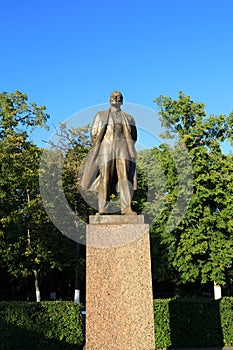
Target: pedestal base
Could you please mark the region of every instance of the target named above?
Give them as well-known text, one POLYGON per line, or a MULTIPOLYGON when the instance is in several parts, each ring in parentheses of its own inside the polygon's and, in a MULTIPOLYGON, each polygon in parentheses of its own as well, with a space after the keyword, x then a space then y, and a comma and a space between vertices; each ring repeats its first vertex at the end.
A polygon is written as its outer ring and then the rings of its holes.
POLYGON ((117 224, 91 224, 87 226, 87 234, 86 301, 86 350, 155 350, 154 327, 153 299, 152 294, 151 271, 149 236, 149 225, 133 223, 126 224, 124 223, 120 224, 119 219, 117 224), (107 247, 105 242, 111 242, 111 237, 127 237, 129 234, 131 239, 123 241, 121 246, 118 239, 116 247, 111 244, 107 247), (100 244, 96 244, 96 237, 99 239, 104 238, 105 243, 103 248, 100 244), (132 233, 135 233, 136 240, 132 240, 132 233), (124 244, 125 241, 130 243, 124 244))

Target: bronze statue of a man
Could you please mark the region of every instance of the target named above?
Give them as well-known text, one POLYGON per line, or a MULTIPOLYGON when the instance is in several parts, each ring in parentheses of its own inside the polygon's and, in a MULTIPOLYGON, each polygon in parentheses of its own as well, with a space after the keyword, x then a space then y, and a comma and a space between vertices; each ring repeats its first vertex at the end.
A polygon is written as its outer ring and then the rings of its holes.
POLYGON ((135 124, 134 118, 121 110, 121 106, 123 103, 123 95, 118 91, 113 91, 110 96, 110 109, 101 111, 96 114, 91 130, 91 138, 94 146, 88 157, 84 170, 81 185, 84 189, 92 191, 98 191, 98 198, 99 214, 108 214, 111 194, 120 194, 121 210, 121 214, 137 214, 132 211, 131 204, 133 193, 137 186, 136 181, 136 156, 135 143, 137 139, 137 130, 135 124))

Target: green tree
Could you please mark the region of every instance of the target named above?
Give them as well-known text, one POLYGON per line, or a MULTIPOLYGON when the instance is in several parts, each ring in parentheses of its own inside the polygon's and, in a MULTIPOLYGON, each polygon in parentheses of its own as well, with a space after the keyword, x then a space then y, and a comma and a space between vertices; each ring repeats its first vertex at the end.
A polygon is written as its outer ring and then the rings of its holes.
POLYGON ((171 153, 172 151, 168 145, 161 145, 160 147, 142 151, 138 154, 137 159, 138 186, 138 192, 136 197, 137 207, 139 203, 143 204, 139 207, 142 208, 145 219, 150 224, 151 238, 151 251, 152 257, 153 279, 159 281, 172 281, 176 275, 172 263, 172 254, 167 252, 168 247, 172 248, 174 241, 173 236, 167 232, 167 229, 170 215, 176 202, 178 190, 178 181, 176 167, 171 153), (143 174, 139 171, 144 168, 143 174), (165 245, 165 235, 167 240, 165 245))
POLYGON ((5 139, 6 137, 18 135, 25 137, 27 134, 26 130, 31 129, 31 130, 37 127, 43 127, 47 128, 46 122, 49 116, 46 112, 45 114, 46 106, 39 106, 34 102, 29 104, 27 95, 23 93, 16 90, 14 93, 8 93, 6 92, 0 93, 0 140, 5 139))
POLYGON ((37 300, 40 301, 40 290, 39 286, 40 278, 45 272, 54 269, 64 269, 68 264, 72 264, 75 248, 71 241, 59 233, 51 223, 45 212, 39 192, 39 167, 42 150, 28 140, 28 134, 34 127, 41 126, 45 126, 48 115, 44 113, 45 106, 38 107, 35 103, 29 105, 26 95, 16 91, 14 94, 0 93, 0 137, 1 189, 0 193, 1 203, 1 208, 0 251, 2 264, 9 274, 17 278, 25 278, 32 274, 34 275, 37 300), (71 261, 68 262, 69 257, 71 261))
POLYGON ((81 192, 80 184, 82 164, 90 149, 91 143, 89 135, 89 125, 83 127, 73 128, 75 127, 68 128, 66 123, 60 123, 60 124, 49 143, 50 148, 44 155, 44 159, 42 169, 41 181, 43 189, 43 196, 45 200, 46 207, 57 226, 75 242, 76 256, 76 264, 74 265, 75 287, 75 300, 79 301, 80 285, 85 276, 85 222, 88 222, 89 215, 93 213, 93 208, 86 201, 81 192), (47 195, 49 189, 53 189, 51 196, 47 195))
POLYGON ((167 193, 166 198, 166 204, 152 230, 152 249, 155 279, 166 279, 170 273, 170 279, 178 283, 197 282, 204 283, 211 281, 221 284, 232 281, 233 248, 232 221, 230 213, 232 209, 232 192, 233 188, 232 155, 222 154, 222 143, 227 141, 232 142, 233 130, 233 113, 227 115, 213 115, 207 116, 204 109, 204 104, 193 102, 190 97, 180 92, 177 101, 163 95, 156 99, 162 124, 166 129, 169 136, 178 135, 177 147, 187 149, 192 163, 193 187, 192 197, 188 208, 181 222, 171 231, 167 230, 167 224, 170 213, 176 202, 183 185, 179 188, 179 180, 177 183, 177 173, 180 167, 186 167, 181 157, 175 163, 169 158, 172 152, 167 152, 166 148, 154 149, 150 152, 158 158, 166 178, 167 193))

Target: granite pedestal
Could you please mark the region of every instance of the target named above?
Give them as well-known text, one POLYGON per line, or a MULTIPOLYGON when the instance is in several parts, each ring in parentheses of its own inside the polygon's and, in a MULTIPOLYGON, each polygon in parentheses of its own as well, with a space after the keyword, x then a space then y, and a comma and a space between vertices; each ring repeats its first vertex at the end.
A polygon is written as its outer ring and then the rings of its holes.
POLYGON ((155 350, 153 304, 151 274, 150 245, 149 242, 149 227, 144 222, 143 216, 126 215, 122 216, 112 215, 107 215, 103 216, 91 216, 87 228, 87 238, 86 293, 86 350, 155 350))

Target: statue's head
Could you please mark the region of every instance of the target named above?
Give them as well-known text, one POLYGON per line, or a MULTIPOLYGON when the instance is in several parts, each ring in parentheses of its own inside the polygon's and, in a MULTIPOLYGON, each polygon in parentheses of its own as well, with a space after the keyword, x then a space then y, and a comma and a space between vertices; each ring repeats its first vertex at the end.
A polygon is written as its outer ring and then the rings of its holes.
POLYGON ((123 94, 122 96, 121 92, 117 91, 113 91, 110 96, 110 104, 116 106, 116 105, 121 106, 123 103, 123 94))

